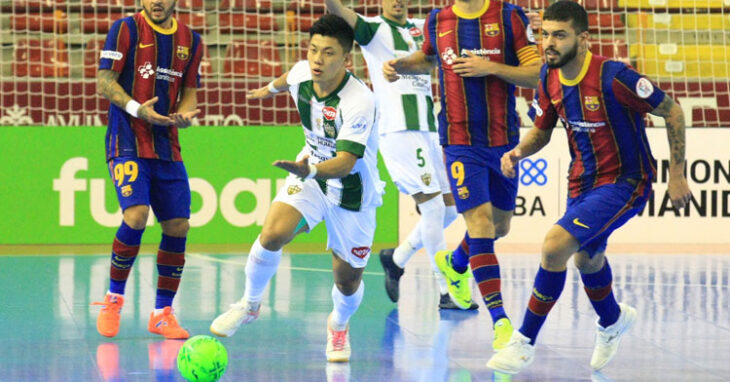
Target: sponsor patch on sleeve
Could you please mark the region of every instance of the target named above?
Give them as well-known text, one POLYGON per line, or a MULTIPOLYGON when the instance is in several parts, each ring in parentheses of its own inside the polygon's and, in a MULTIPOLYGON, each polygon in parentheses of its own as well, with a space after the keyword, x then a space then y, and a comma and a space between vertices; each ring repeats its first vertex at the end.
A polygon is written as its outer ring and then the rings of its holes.
POLYGON ((636 94, 640 97, 644 99, 648 98, 653 94, 654 90, 653 84, 646 78, 641 77, 636 84, 636 94))
POLYGON ((100 58, 103 59, 121 60, 123 58, 123 54, 121 52, 108 50, 102 50, 100 54, 100 58))

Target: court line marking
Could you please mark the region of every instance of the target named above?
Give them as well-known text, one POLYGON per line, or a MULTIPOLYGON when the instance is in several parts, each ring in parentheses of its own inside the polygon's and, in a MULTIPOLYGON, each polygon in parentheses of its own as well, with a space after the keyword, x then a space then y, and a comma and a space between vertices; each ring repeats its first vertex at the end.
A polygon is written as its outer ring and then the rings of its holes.
MULTIPOLYGON (((225 259, 219 259, 215 257, 207 255, 196 253, 186 253, 186 256, 189 256, 213 262, 232 264, 240 266, 245 266, 245 262, 238 261, 225 259)), ((307 267, 293 267, 281 266, 278 268, 287 269, 300 271, 313 272, 317 272, 328 273, 332 272, 332 269, 311 268, 307 267)), ((380 272, 376 272, 364 271, 362 275, 380 276, 384 276, 384 273, 380 272)))

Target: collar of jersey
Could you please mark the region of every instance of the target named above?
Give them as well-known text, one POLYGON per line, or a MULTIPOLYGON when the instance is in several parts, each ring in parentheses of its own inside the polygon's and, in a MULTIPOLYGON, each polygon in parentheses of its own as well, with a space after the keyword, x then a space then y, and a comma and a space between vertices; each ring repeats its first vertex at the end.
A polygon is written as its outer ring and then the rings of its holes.
POLYGON ((316 92, 312 91, 312 93, 315 98, 318 102, 322 102, 327 100, 334 96, 336 96, 340 90, 344 87, 352 73, 346 70, 346 73, 343 79, 339 85, 330 93, 326 96, 321 98, 317 96, 316 92))
POLYGON ((385 21, 384 22, 391 26, 398 28, 406 28, 410 26, 408 21, 407 18, 403 25, 401 25, 396 22, 385 17, 381 14, 381 19, 385 21))
POLYGON ((569 80, 564 78, 561 69, 558 70, 559 74, 559 78, 562 85, 569 86, 575 86, 583 79, 587 72, 592 58, 592 53, 589 51, 587 51, 580 73, 576 77, 575 79, 569 80))
POLYGON ((176 20, 173 16, 172 21, 172 26, 166 29, 161 27, 153 22, 148 16, 144 10, 140 12, 147 23, 154 30, 159 33, 169 35, 174 34, 177 30, 178 25, 176 20))
POLYGON ((459 9, 454 4, 452 7, 453 12, 460 18, 467 19, 475 19, 481 17, 487 10, 489 6, 490 2, 489 0, 485 0, 483 5, 481 9, 477 11, 472 13, 468 13, 464 12, 459 9))

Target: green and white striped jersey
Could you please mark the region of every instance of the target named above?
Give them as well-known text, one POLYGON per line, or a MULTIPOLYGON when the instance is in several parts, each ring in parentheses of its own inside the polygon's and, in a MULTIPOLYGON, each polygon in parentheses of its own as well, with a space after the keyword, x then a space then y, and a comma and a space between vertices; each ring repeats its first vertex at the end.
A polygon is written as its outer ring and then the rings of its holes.
POLYGON ((350 174, 340 179, 317 180, 321 189, 332 202, 347 210, 356 211, 381 205, 384 183, 380 180, 377 165, 378 140, 375 119, 376 109, 373 94, 365 84, 348 72, 340 85, 329 95, 321 99, 317 97, 314 91, 311 72, 308 61, 300 61, 292 67, 287 76, 287 82, 290 86, 289 90, 297 106, 305 135, 306 144, 297 157, 298 160, 305 155, 309 155, 309 163, 317 163, 334 158, 337 151, 344 151, 354 154, 359 158, 350 174))
POLYGON ((425 19, 407 19, 405 25, 400 25, 381 16, 369 17, 358 15, 355 30, 355 39, 361 47, 368 69, 376 97, 379 117, 378 126, 380 134, 405 130, 436 131, 435 116, 433 110, 433 103, 430 74, 418 75, 402 75, 400 80, 391 83, 386 81, 382 72, 383 64, 389 60, 406 56, 420 49, 424 40, 423 29, 425 19))

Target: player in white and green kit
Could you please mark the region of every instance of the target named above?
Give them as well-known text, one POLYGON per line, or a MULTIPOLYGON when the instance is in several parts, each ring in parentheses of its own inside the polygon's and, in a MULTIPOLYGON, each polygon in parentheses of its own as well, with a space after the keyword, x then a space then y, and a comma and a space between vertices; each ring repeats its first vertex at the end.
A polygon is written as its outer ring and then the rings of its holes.
MULTIPOLYGON (((407 19, 406 1, 397 0, 382 0, 383 13, 376 17, 365 17, 343 6, 340 0, 326 0, 326 6, 330 12, 343 18, 355 29, 355 39, 361 47, 376 96, 379 118, 380 150, 390 175, 400 192, 413 197, 421 214, 421 218, 417 226, 397 248, 381 250, 380 259, 386 274, 385 282, 388 296, 395 303, 399 297, 399 280, 410 257, 422 247, 426 249, 438 282, 441 296, 439 308, 458 308, 449 297, 446 283, 433 260, 436 252, 447 249, 443 230, 456 219, 457 214, 443 162, 442 150, 438 142, 430 75, 410 75, 392 83, 385 80, 381 69, 384 63, 390 60, 406 56, 420 48, 424 38, 422 30, 424 19, 407 19)), ((472 304, 471 309, 476 309, 478 305, 472 304)))
POLYGON ((305 136, 305 144, 295 161, 277 161, 272 164, 291 173, 277 195, 268 213, 261 233, 253 245, 246 264, 246 284, 244 296, 211 324, 211 332, 220 336, 232 336, 242 323, 250 323, 258 317, 263 291, 278 267, 282 247, 302 232, 308 232, 324 219, 328 235, 328 247, 333 251, 333 271, 335 283, 332 289, 334 308, 327 321, 328 337, 326 355, 329 362, 348 362, 350 357, 348 322, 362 301, 364 288, 362 274, 368 260, 375 230, 376 207, 382 204, 383 183, 380 179, 377 168, 378 137, 375 122, 375 100, 369 88, 345 69, 345 62, 350 59, 354 31, 344 20, 334 15, 326 15, 314 23, 310 31, 310 42, 307 60, 295 64, 290 71, 273 81, 268 86, 249 92, 248 99, 267 98, 288 88, 298 108, 305 136))

